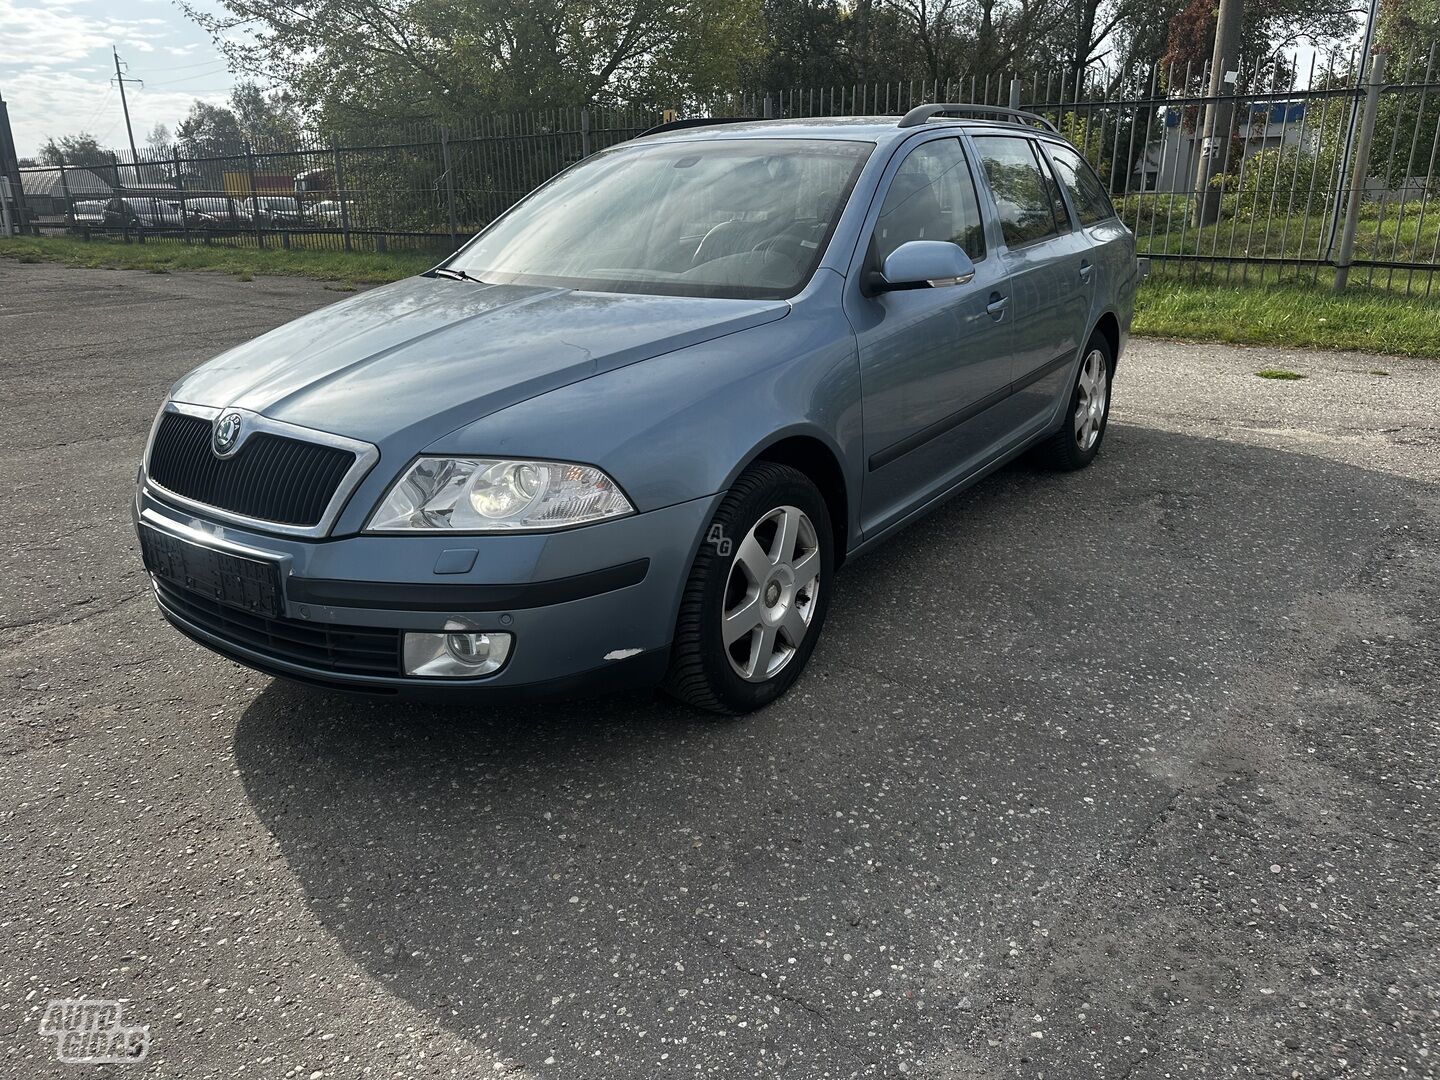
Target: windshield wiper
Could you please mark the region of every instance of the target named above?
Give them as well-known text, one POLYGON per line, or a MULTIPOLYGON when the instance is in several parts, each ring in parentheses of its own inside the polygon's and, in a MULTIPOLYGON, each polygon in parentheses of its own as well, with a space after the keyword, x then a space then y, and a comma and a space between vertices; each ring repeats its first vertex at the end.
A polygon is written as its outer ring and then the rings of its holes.
POLYGON ((463 270, 449 267, 437 267, 430 272, 430 276, 442 277, 473 282, 479 284, 489 284, 463 270))

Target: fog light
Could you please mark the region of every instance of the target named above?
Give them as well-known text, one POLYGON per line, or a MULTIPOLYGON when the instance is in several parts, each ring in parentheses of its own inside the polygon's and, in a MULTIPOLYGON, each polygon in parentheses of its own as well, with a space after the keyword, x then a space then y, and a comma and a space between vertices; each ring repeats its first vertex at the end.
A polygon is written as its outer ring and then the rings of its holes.
POLYGON ((432 677, 477 677, 497 671, 507 661, 513 637, 508 633, 439 632, 435 633, 405 633, 403 653, 405 674, 432 677))

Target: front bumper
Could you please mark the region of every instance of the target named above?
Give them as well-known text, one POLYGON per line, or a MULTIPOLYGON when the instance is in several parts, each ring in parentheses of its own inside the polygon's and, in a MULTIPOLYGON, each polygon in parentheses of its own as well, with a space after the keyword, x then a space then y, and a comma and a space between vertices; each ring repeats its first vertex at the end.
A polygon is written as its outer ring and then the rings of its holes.
POLYGON ((315 540, 272 535, 234 526, 169 504, 147 489, 142 479, 133 508, 137 530, 151 529, 180 542, 274 564, 280 584, 278 611, 260 615, 187 589, 184 583, 153 575, 157 605, 174 627, 214 651, 269 674, 336 689, 417 696, 473 694, 504 698, 653 684, 663 676, 681 594, 701 536, 720 496, 708 497, 588 527, 547 534, 480 536, 355 536, 315 540), (510 633, 514 638, 509 658, 498 672, 476 679, 405 677, 399 659, 400 635, 407 630, 448 630, 510 633), (394 641, 393 667, 387 668, 387 642, 394 641))

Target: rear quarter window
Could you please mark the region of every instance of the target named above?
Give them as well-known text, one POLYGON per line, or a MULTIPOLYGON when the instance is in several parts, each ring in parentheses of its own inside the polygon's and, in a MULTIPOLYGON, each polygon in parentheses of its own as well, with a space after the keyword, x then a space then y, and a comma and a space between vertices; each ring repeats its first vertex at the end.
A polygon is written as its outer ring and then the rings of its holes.
POLYGON ((1047 144, 1047 150, 1054 165, 1057 177, 1069 196, 1083 226, 1091 225, 1115 216, 1115 211, 1102 183, 1087 161, 1075 150, 1055 144, 1047 144))
POLYGON ((1014 136, 976 136, 973 140, 997 204, 1002 232, 1007 246, 1018 247, 1049 239, 1069 231, 1070 223, 1058 185, 1050 171, 1037 156, 1038 149, 1032 139, 1014 136))

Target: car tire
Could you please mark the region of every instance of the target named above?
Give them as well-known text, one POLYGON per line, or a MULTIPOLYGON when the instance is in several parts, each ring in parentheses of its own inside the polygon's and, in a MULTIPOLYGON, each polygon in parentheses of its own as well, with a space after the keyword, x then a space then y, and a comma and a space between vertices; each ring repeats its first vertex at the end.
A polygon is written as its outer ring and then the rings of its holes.
POLYGON ((1036 457, 1047 467, 1062 471, 1074 471, 1088 466, 1098 454, 1107 427, 1115 360, 1109 342, 1098 333, 1086 346, 1059 429, 1037 448, 1036 457))
POLYGON ((725 496, 703 538, 682 597, 665 690, 695 708, 728 715, 746 714, 773 702, 796 681, 812 653, 825 619, 834 564, 833 535, 827 505, 815 485, 802 472, 785 465, 761 461, 748 468, 725 496))

